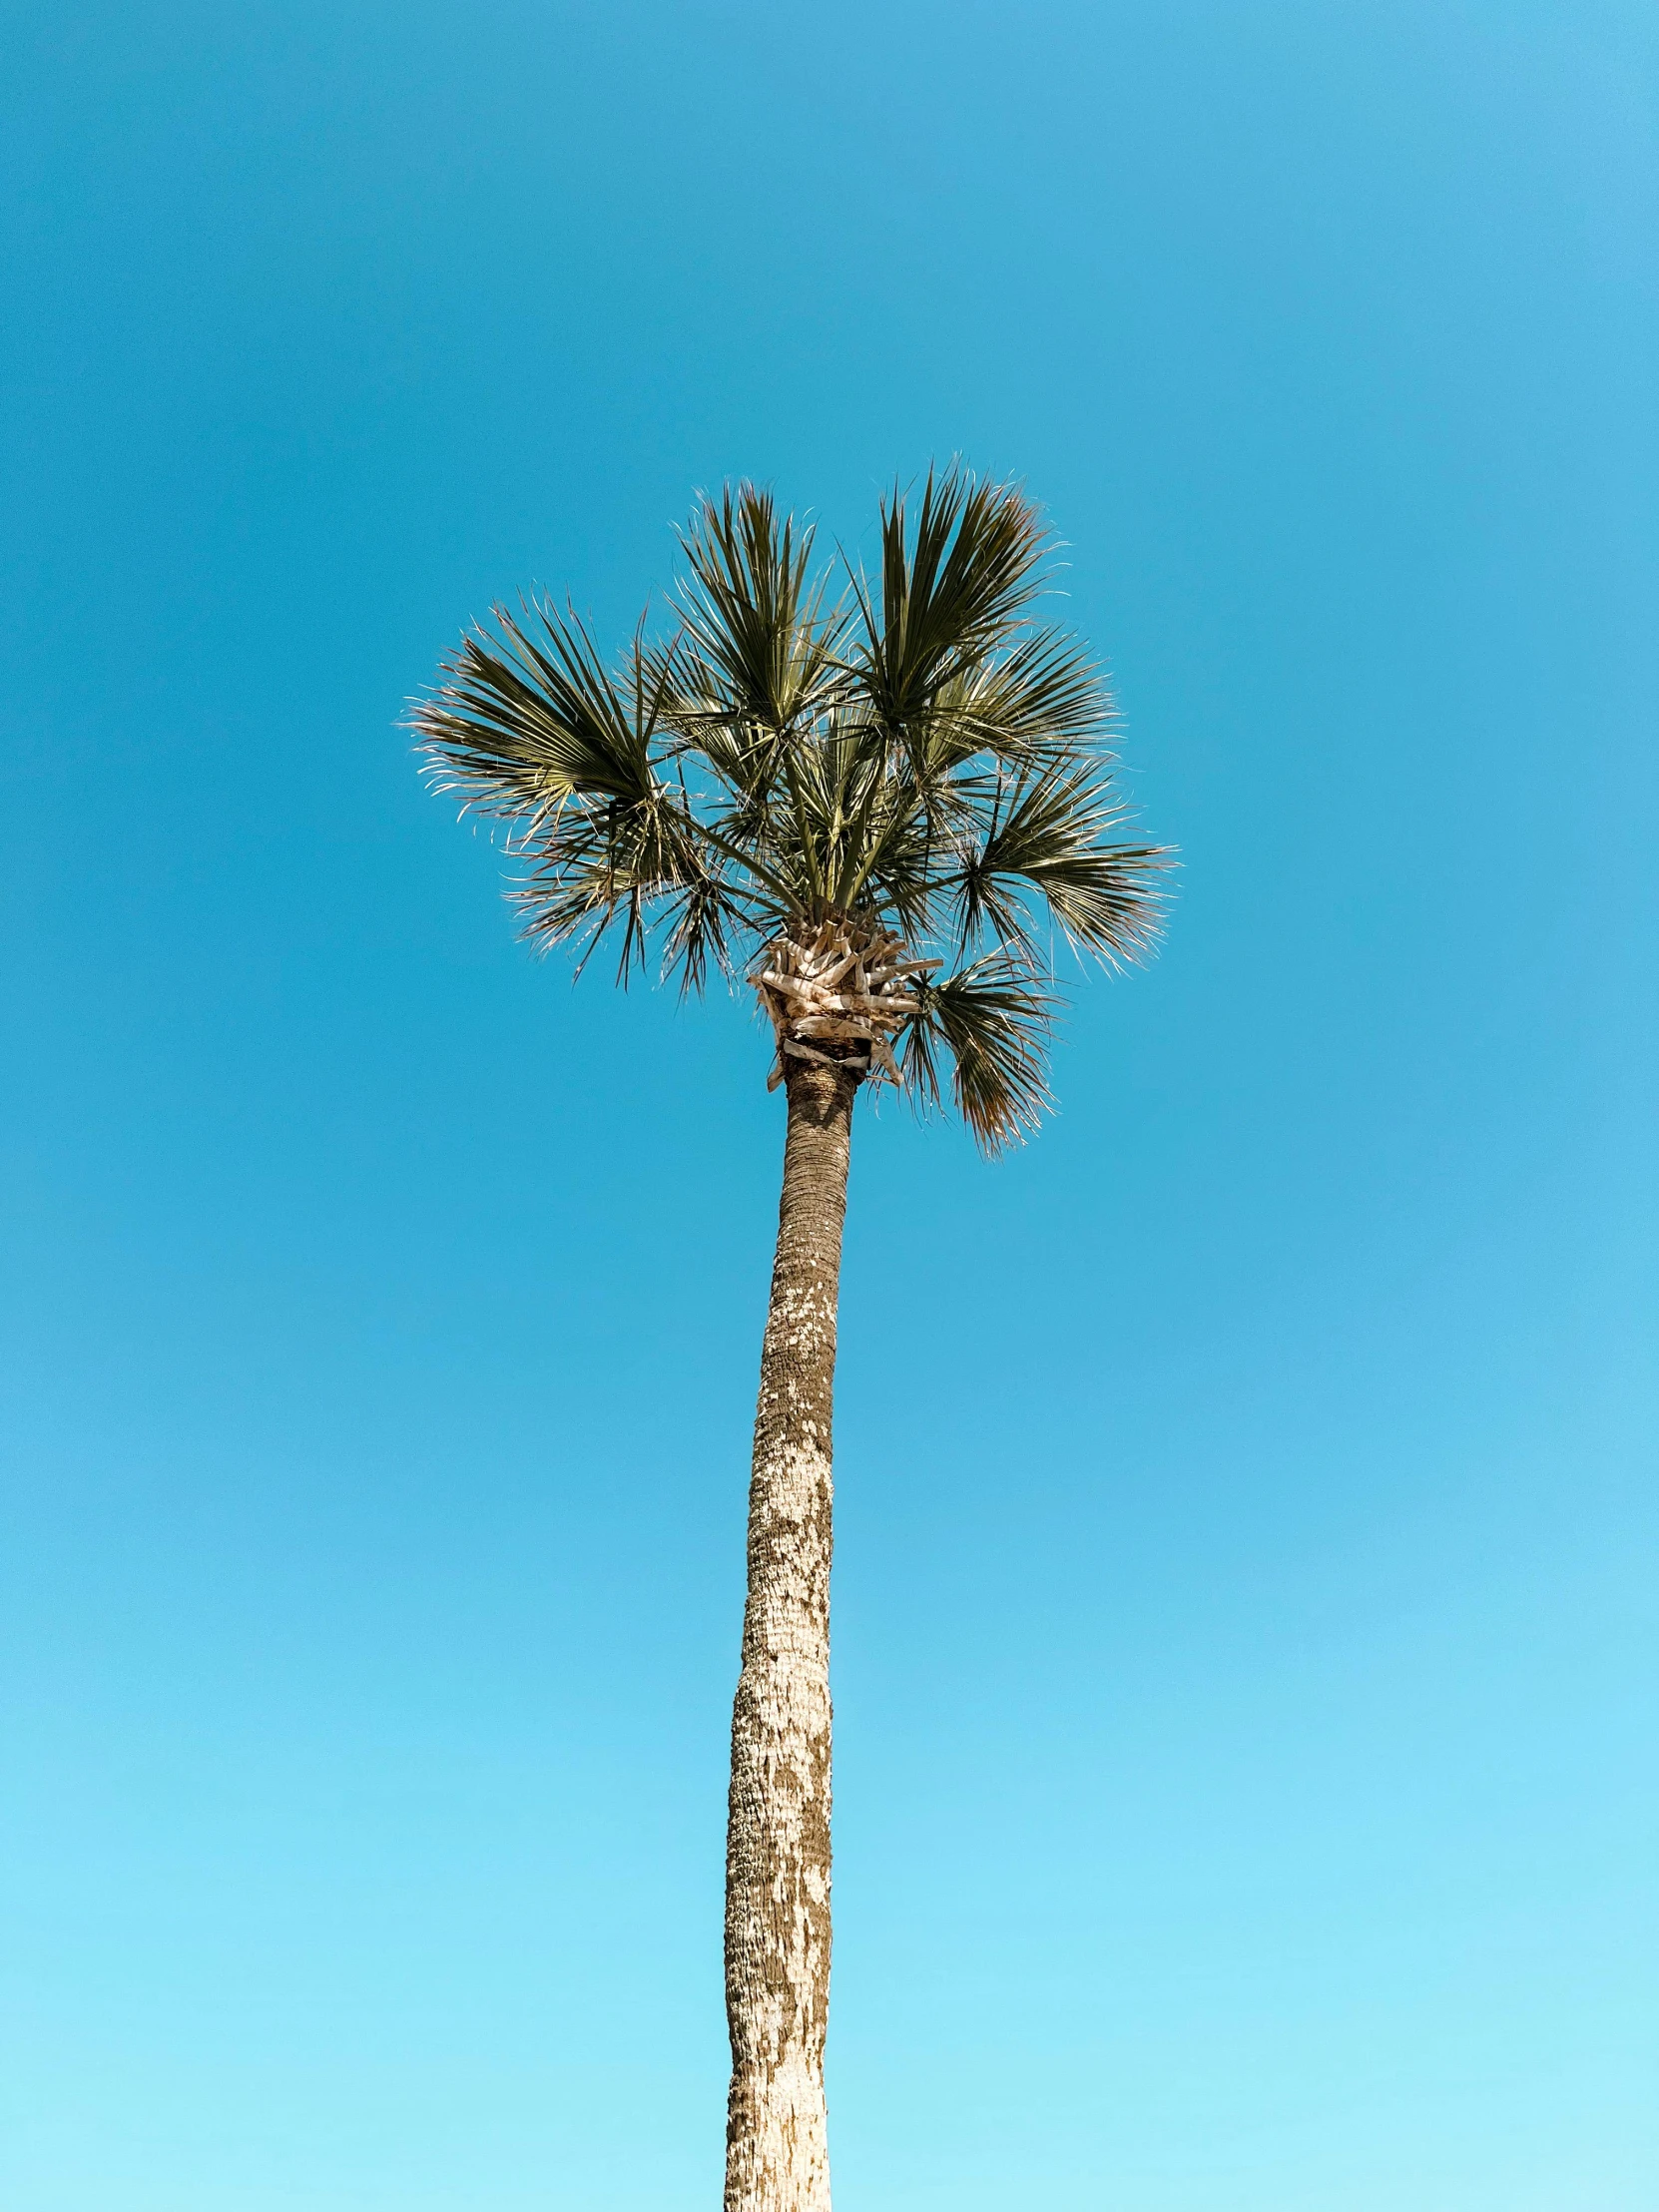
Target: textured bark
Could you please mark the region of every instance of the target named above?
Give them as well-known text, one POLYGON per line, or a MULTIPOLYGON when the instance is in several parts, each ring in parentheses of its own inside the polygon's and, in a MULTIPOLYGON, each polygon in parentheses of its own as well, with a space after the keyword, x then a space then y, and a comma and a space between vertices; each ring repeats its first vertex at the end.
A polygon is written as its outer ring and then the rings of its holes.
POLYGON ((727 1861, 726 1985, 733 2063, 728 2125, 726 2212, 829 2212, 830 2194, 823 2068, 830 1960, 830 1707, 829 1681, 829 1606, 831 1545, 831 1418, 839 1262, 856 1072, 826 1064, 800 1061, 787 1070, 789 1109, 779 1236, 762 1364, 749 1508, 748 1579, 740 1679, 734 1711, 727 1861))

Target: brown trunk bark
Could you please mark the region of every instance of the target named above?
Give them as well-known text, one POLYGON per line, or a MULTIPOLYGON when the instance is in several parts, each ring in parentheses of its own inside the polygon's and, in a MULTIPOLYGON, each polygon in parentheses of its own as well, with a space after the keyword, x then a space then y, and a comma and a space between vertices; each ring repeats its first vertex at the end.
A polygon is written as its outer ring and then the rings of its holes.
POLYGON ((778 1244, 763 1355, 749 1507, 748 1578, 740 1679, 734 1710, 727 1860, 726 1986, 733 2064, 727 2137, 726 2212, 829 2212, 830 2194, 823 2067, 830 1959, 830 1709, 829 1679, 829 1606, 831 1545, 831 1417, 839 1263, 856 1075, 828 1065, 795 1061, 788 1068, 788 1123, 778 1244))

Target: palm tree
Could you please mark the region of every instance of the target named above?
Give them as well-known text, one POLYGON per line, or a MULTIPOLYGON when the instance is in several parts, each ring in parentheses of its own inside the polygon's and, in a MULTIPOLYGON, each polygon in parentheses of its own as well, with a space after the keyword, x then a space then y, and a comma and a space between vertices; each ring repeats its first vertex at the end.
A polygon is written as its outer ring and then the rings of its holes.
POLYGON ((751 483, 700 501, 688 533, 672 634, 609 663, 575 613, 532 602, 465 637, 411 717, 432 782, 511 826, 525 933, 538 946, 614 944, 622 983, 651 962, 696 994, 713 974, 748 976, 772 1034, 771 1087, 786 1090, 787 1118, 779 1233, 763 1353, 749 1504, 748 1587, 733 1725, 726 1884, 726 1989, 733 2060, 727 2142, 726 2212, 826 2212, 830 2202, 823 2070, 830 1964, 831 1411, 839 1264, 853 1102, 861 1086, 893 1085, 924 1110, 952 1100, 987 1153, 1032 1129, 1046 1104, 1045 1047, 1056 1008, 1051 959, 1057 941, 1112 967, 1144 951, 1156 933, 1161 849, 1118 839, 1125 812, 1111 782, 1110 707, 1099 670, 1079 644, 1034 619, 1050 537, 1022 491, 953 469, 881 504, 878 572, 848 571, 838 604, 813 565, 813 536, 751 483))

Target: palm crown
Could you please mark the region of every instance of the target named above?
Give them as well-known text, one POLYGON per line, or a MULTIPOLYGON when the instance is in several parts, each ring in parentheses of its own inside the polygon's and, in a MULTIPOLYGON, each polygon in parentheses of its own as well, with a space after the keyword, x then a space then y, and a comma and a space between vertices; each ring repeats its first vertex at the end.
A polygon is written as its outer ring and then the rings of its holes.
POLYGON ((655 954, 688 990, 747 967, 778 1039, 777 1082, 792 1054, 900 1084, 922 1106, 950 1093, 981 1144, 994 1150, 1034 1123, 1047 1102, 1045 1048, 1056 1005, 1052 955, 1057 941, 1113 965, 1137 956, 1156 935, 1162 848, 1119 840, 1126 810, 1113 789, 1109 700, 1099 668, 1079 643, 1034 619, 1050 537, 1021 490, 951 471, 881 505, 878 575, 849 570, 838 602, 813 566, 813 535, 750 483, 701 501, 688 531, 673 635, 651 643, 642 628, 621 667, 609 665, 581 620, 541 601, 465 637, 411 717, 434 783, 509 824, 530 870, 517 889, 529 937, 543 945, 617 940, 623 980, 655 954))

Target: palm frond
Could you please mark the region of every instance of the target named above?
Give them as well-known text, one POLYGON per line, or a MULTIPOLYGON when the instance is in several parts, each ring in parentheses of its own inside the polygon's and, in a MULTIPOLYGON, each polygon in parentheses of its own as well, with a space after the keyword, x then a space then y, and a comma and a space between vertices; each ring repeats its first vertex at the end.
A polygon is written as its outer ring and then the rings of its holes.
POLYGON ((1097 752, 1115 723, 1115 712, 1099 666, 1076 641, 1046 628, 1027 633, 1004 655, 977 662, 941 689, 927 718, 929 765, 934 773, 983 752, 1011 768, 1039 766, 1045 758, 1087 747, 1097 752))
POLYGON ((1035 1128, 1051 1102, 1044 1071, 1044 1059, 1056 1001, 1022 963, 998 951, 937 982, 921 981, 916 988, 920 1008, 906 1029, 899 1063, 905 1080, 921 1108, 942 1105, 945 1055, 952 1064, 949 1080, 953 1100, 984 1152, 995 1153, 1035 1128))
POLYGON ((689 569, 680 592, 684 642, 676 667, 687 680, 677 701, 681 725, 725 742, 717 766, 767 753, 765 744, 824 707, 842 681, 833 655, 842 621, 837 608, 825 613, 826 586, 809 575, 814 532, 780 516, 771 490, 746 482, 701 500, 682 541, 689 569))
MULTIPOLYGON (((534 818, 580 795, 632 806, 648 799, 656 783, 651 744, 661 706, 661 690, 637 681, 627 692, 612 676, 580 619, 541 601, 526 609, 523 623, 499 605, 493 611, 495 635, 480 627, 467 635, 442 669, 436 691, 412 704, 409 718, 434 789, 461 792, 468 808, 501 818, 534 818)), ((637 640, 635 677, 644 673, 637 640)))
POLYGON ((954 886, 959 939, 964 948, 986 931, 1029 952, 1034 903, 1052 916, 1071 943, 1114 964, 1133 959, 1155 935, 1159 916, 1158 879, 1170 856, 1158 848, 1114 841, 1109 833, 1125 821, 1127 810, 1112 795, 1096 762, 1086 760, 1021 780, 995 802, 983 841, 967 856, 954 886))
POLYGON ((544 951, 571 939, 584 944, 583 962, 614 927, 621 929, 619 980, 645 964, 654 913, 665 901, 695 896, 703 906, 730 904, 717 865, 711 866, 701 828, 667 785, 657 784, 649 800, 630 806, 579 798, 536 824, 518 847, 531 855, 531 868, 511 893, 522 913, 524 935, 544 951))
POLYGON ((941 689, 1014 640, 1039 585, 1039 568, 1048 540, 1037 508, 1012 484, 982 483, 955 466, 939 479, 930 470, 912 523, 908 499, 896 490, 882 505, 879 606, 862 578, 853 581, 863 634, 852 666, 876 716, 894 733, 908 729, 933 708, 941 689))

